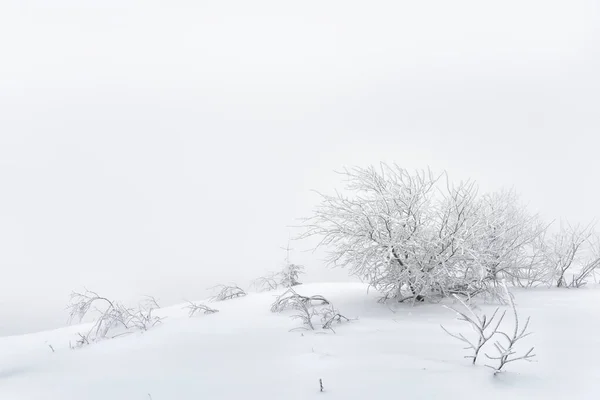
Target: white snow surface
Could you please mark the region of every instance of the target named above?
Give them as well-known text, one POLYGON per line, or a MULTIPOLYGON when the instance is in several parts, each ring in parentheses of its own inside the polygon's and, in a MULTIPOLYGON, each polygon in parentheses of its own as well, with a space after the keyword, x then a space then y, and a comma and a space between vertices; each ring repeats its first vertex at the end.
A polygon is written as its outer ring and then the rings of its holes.
MULTIPOLYGON (((600 343, 598 309, 600 290, 595 286, 579 290, 540 289, 514 290, 516 301, 521 317, 531 316, 531 335, 522 346, 535 346, 537 363, 518 362, 509 364, 506 371, 496 376, 484 364, 485 356, 477 367, 465 358, 464 344, 444 333, 440 326, 472 336, 471 327, 455 320, 453 313, 438 304, 401 305, 377 304, 378 295, 360 283, 323 283, 297 286, 300 294, 321 294, 328 298, 341 313, 356 320, 335 327, 335 332, 294 330, 301 322, 290 318, 293 312, 271 313, 270 306, 278 292, 252 293, 245 297, 211 304, 220 313, 188 317, 183 305, 160 309, 160 315, 167 317, 162 324, 148 331, 106 340, 72 351, 69 346, 86 325, 73 326, 46 332, 0 338, 0 400, 85 400, 314 399, 365 399, 376 398, 437 399, 593 399, 598 398, 600 343), (323 381, 325 392, 319 392, 319 378, 323 381)), ((493 311, 495 305, 480 303, 480 311, 493 311)), ((507 327, 513 322, 507 314, 507 327)))

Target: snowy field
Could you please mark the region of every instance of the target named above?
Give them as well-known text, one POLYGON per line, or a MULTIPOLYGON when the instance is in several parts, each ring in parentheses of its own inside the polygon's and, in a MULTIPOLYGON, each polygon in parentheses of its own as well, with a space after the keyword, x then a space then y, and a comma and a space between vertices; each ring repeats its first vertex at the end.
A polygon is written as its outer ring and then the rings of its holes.
MULTIPOLYGON (((33 334, 0 338, 0 400, 85 400, 312 399, 360 399, 383 398, 416 399, 598 399, 600 342, 597 306, 600 301, 600 291, 596 285, 579 290, 537 289, 513 291, 521 317, 531 316, 531 335, 522 346, 535 346, 536 363, 518 362, 507 365, 507 371, 496 376, 483 365, 473 366, 464 357, 463 344, 444 333, 439 325, 471 336, 470 327, 455 320, 453 313, 439 304, 399 305, 379 304, 375 293, 366 291, 366 285, 351 283, 301 285, 297 291, 304 295, 321 294, 328 298, 343 315, 356 320, 334 327, 336 332, 293 330, 301 325, 300 321, 289 318, 293 312, 271 313, 270 307, 278 292, 251 293, 246 297, 209 304, 221 311, 214 314, 189 317, 183 305, 161 309, 163 323, 148 331, 106 340, 73 350, 69 346, 86 327, 82 325, 33 334), (325 392, 319 390, 320 378, 325 392)), ((481 305, 480 312, 495 309, 493 305, 481 305)))

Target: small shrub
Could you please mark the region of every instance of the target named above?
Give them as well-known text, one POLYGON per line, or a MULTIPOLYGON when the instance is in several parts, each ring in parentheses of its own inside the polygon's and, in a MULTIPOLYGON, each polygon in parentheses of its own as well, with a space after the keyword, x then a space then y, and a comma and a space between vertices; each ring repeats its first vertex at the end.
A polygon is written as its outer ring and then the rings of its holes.
POLYGON ((215 296, 211 297, 211 301, 224 301, 240 297, 246 296, 247 294, 243 289, 238 286, 234 284, 235 285, 218 285, 212 288, 213 289, 218 291, 215 296))
POLYGON ((467 311, 463 312, 451 307, 443 306, 446 308, 455 312, 459 321, 463 321, 469 323, 474 331, 477 333, 477 340, 467 339, 462 333, 456 334, 450 332, 441 324, 441 328, 449 335, 467 344, 466 350, 471 350, 473 353, 464 357, 472 360, 472 364, 475 364, 478 356, 482 348, 497 332, 498 328, 504 317, 506 312, 504 312, 496 319, 499 308, 495 310, 490 318, 485 315, 481 316, 477 315, 469 305, 458 296, 453 295, 467 311))
POLYGON ((340 323, 350 320, 344 316, 336 309, 330 303, 323 295, 306 296, 300 295, 294 289, 290 288, 279 296, 271 306, 271 312, 280 312, 286 310, 293 310, 296 312, 290 317, 302 321, 302 326, 294 329, 304 329, 315 330, 315 324, 313 320, 314 316, 320 318, 321 329, 330 330, 335 333, 335 331, 332 326, 335 323, 340 323))
POLYGON ((507 288, 506 289, 514 318, 514 329, 510 335, 502 331, 498 331, 497 334, 504 339, 502 344, 500 340, 498 340, 493 344, 497 354, 493 356, 491 356, 486 353, 486 357, 491 360, 496 360, 500 363, 496 366, 486 365, 494 370, 494 375, 502 371, 506 364, 521 360, 530 362, 535 356, 534 352, 534 347, 529 348, 526 352, 521 355, 516 355, 518 354, 515 348, 517 342, 531 334, 531 332, 527 332, 530 320, 530 317, 527 318, 522 328, 519 327, 519 319, 516 307, 514 301, 507 288))
POLYGON ((271 312, 280 312, 287 309, 297 309, 297 304, 303 304, 307 306, 313 305, 313 302, 317 302, 321 304, 329 304, 329 301, 320 295, 312 296, 309 297, 301 295, 291 288, 290 288, 277 297, 277 298, 271 307, 271 312))
POLYGON ((203 304, 199 303, 188 302, 188 305, 183 308, 190 310, 189 311, 189 317, 192 317, 198 313, 209 314, 213 314, 219 312, 219 310, 215 309, 203 304))
POLYGON ((495 370, 494 374, 501 372, 505 365, 511 362, 522 360, 529 361, 535 356, 533 347, 522 355, 517 355, 515 348, 515 344, 520 340, 530 335, 527 331, 530 319, 528 317, 522 328, 519 328, 519 319, 516 307, 512 296, 509 291, 505 283, 503 283, 503 287, 514 317, 515 324, 513 334, 508 334, 500 328, 506 314, 506 310, 498 316, 498 307, 492 314, 490 318, 486 315, 481 316, 477 315, 469 305, 457 296, 454 297, 463 305, 467 312, 463 312, 451 307, 445 307, 457 313, 457 320, 468 323, 477 335, 477 339, 469 339, 461 333, 458 334, 452 333, 443 326, 440 327, 449 335, 467 344, 465 348, 473 353, 464 357, 472 359, 472 363, 475 364, 482 349, 493 338, 500 336, 503 340, 496 340, 492 345, 498 354, 492 356, 485 352, 486 357, 491 360, 498 360, 500 365, 496 366, 485 365, 495 370))
POLYGON ((120 336, 135 330, 145 331, 162 322, 162 318, 153 315, 153 310, 160 308, 156 300, 152 297, 148 297, 139 304, 137 309, 127 307, 120 303, 101 296, 97 293, 86 289, 84 293, 72 292, 69 305, 70 315, 69 321, 77 320, 81 322, 83 318, 91 313, 95 313, 96 317, 93 321, 91 329, 84 334, 80 333, 75 347, 80 347, 88 344, 93 341, 120 336), (114 333, 109 335, 110 331, 114 333))

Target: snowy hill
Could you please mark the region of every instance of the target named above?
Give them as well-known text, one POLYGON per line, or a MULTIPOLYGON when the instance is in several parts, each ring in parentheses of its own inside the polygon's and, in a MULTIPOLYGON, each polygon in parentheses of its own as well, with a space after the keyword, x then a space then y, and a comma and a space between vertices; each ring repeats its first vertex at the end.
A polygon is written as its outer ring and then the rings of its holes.
MULTIPOLYGON (((245 297, 211 304, 221 312, 190 317, 182 305, 159 310, 163 323, 148 331, 106 340, 73 350, 68 346, 85 327, 81 325, 28 335, 0 338, 0 400, 84 400, 313 399, 360 399, 377 398, 426 399, 530 399, 590 399, 597 398, 600 354, 597 305, 600 299, 600 290, 596 287, 579 290, 536 289, 514 292, 521 316, 530 316, 533 334, 524 345, 536 346, 537 363, 516 362, 507 366, 507 372, 494 376, 492 370, 482 365, 473 366, 464 357, 463 344, 445 334, 439 325, 471 336, 470 328, 455 320, 453 313, 436 304, 400 305, 379 304, 375 293, 368 294, 363 284, 302 284, 297 291, 304 295, 321 294, 331 301, 340 312, 353 320, 335 327, 335 332, 320 330, 292 330, 302 323, 289 317, 294 312, 271 313, 270 307, 278 292, 252 293, 245 297), (319 390, 320 378, 325 392, 319 390)), ((481 305, 480 311, 493 310, 493 306, 481 305)))

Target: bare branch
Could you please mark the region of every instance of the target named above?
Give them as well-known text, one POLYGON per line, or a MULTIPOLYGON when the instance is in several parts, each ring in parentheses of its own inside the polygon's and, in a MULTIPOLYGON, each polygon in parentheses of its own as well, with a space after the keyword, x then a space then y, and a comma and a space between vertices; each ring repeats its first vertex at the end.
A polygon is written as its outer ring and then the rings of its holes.
POLYGON ((189 317, 193 317, 196 314, 201 312, 205 314, 213 314, 219 312, 219 310, 210 307, 204 304, 191 302, 192 301, 188 301, 188 306, 187 304, 184 308, 189 310, 189 317))
POLYGON ((211 297, 211 301, 223 301, 245 296, 246 296, 246 292, 237 285, 218 285, 210 289, 216 290, 217 292, 216 296, 211 297))
POLYGON ((467 322, 478 336, 476 341, 467 339, 463 334, 455 334, 450 332, 443 326, 440 327, 449 335, 467 344, 466 349, 472 350, 472 354, 464 357, 471 359, 473 364, 476 363, 478 355, 483 347, 498 331, 499 326, 504 319, 505 311, 496 319, 499 310, 497 307, 489 319, 487 315, 480 316, 475 313, 471 307, 458 296, 454 295, 455 299, 458 300, 467 311, 463 312, 451 307, 445 306, 444 307, 456 313, 459 321, 467 322))
POLYGON ((514 320, 514 329, 511 335, 504 332, 498 332, 506 343, 504 344, 497 340, 494 345, 497 355, 491 356, 486 353, 486 358, 500 362, 497 367, 486 365, 494 370, 496 374, 502 371, 506 364, 519 360, 530 361, 535 357, 534 348, 532 347, 522 355, 516 355, 515 345, 522 339, 530 335, 531 333, 527 331, 530 320, 529 316, 522 328, 519 328, 519 319, 516 307, 513 299, 508 290, 508 287, 504 283, 504 287, 507 293, 511 308, 513 312, 514 320))

